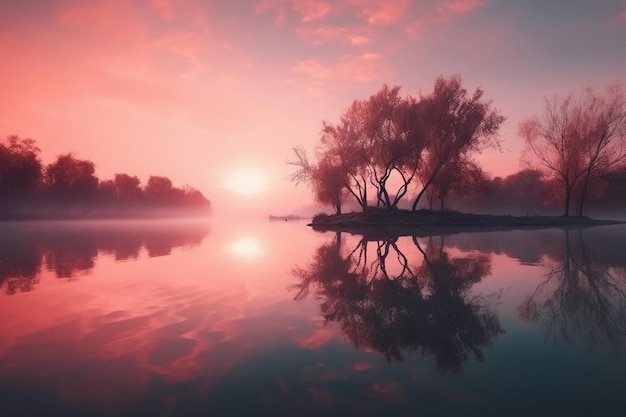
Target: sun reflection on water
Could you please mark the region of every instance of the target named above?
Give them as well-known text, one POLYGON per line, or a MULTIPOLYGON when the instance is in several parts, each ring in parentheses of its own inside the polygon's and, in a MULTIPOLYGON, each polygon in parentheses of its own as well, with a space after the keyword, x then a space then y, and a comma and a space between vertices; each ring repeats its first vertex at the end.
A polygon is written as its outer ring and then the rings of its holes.
POLYGON ((230 249, 232 253, 239 257, 249 259, 256 258, 262 254, 262 249, 261 245, 258 240, 252 237, 244 237, 239 239, 230 245, 230 249))

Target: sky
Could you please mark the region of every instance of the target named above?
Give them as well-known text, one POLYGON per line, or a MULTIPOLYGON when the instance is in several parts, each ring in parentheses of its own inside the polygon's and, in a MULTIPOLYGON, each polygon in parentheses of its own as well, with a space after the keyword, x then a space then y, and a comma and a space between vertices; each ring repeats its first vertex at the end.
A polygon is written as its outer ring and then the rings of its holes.
POLYGON ((503 177, 519 170, 523 143, 516 133, 520 120, 542 112, 544 97, 563 96, 589 86, 600 90, 616 80, 626 84, 626 0, 517 1, 513 0, 229 0, 0 0, 0 137, 15 134, 37 140, 44 163, 50 163, 61 153, 73 152, 77 157, 95 161, 97 174, 103 180, 121 172, 139 176, 144 185, 149 175, 167 175, 177 187, 189 184, 205 193, 218 213, 246 211, 276 215, 293 213, 312 203, 308 189, 288 182, 293 147, 300 145, 313 154, 323 121, 336 122, 354 99, 366 99, 385 84, 402 86, 402 94, 429 93, 437 77, 460 74, 469 91, 480 87, 507 119, 500 131, 502 150, 488 150, 478 157, 486 171, 503 177))

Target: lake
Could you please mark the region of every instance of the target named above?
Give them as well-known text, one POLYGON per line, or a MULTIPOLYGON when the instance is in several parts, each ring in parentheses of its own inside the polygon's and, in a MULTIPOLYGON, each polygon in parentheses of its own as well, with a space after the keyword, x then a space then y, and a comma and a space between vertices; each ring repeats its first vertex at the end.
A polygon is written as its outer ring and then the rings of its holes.
POLYGON ((206 221, 36 222, 0 224, 0 416, 196 416, 215 415, 292 416, 470 415, 485 416, 623 416, 626 395, 626 226, 606 226, 583 229, 492 232, 368 241, 354 235, 312 232, 304 222, 228 221, 215 217, 206 221))

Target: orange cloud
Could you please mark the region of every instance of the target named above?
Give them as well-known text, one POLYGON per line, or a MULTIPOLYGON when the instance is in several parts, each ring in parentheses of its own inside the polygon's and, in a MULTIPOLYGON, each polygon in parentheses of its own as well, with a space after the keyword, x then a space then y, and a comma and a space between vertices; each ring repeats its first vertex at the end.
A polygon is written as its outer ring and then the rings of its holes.
POLYGON ((356 8, 360 9, 360 13, 369 25, 389 25, 398 21, 406 12, 410 3, 408 0, 388 0, 383 2, 376 0, 350 0, 351 5, 356 8))

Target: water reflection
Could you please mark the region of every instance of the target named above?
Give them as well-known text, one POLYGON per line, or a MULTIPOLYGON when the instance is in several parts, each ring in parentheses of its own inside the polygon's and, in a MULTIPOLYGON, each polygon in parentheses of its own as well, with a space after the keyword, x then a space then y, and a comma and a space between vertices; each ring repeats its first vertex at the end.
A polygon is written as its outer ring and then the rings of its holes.
POLYGON ((615 251, 606 250, 606 244, 586 244, 585 231, 580 230, 564 230, 561 244, 553 245, 553 250, 546 256, 542 264, 545 271, 545 279, 518 309, 520 319, 532 323, 539 323, 545 328, 546 340, 554 343, 562 341, 569 345, 579 344, 590 350, 601 349, 614 356, 623 356, 626 343, 626 263, 622 256, 615 256, 615 251))
POLYGON ((124 261, 138 258, 143 249, 148 257, 169 255, 174 247, 199 245, 209 232, 207 223, 171 222, 132 222, 56 222, 10 223, 0 224, 0 290, 4 289, 8 295, 32 291, 39 282, 42 270, 52 271, 58 278, 72 279, 77 276, 86 274, 94 268, 96 259, 101 255, 111 256, 117 261, 124 261))
POLYGON ((258 257, 262 254, 261 244, 255 238, 249 237, 245 237, 237 240, 230 245, 230 249, 233 254, 240 258, 246 259, 250 259, 258 257))
POLYGON ((397 238, 375 241, 359 240, 354 249, 347 251, 343 244, 342 236, 339 232, 332 241, 319 247, 307 267, 295 267, 292 272, 299 282, 292 287, 296 300, 303 300, 311 293, 318 302, 325 322, 338 322, 343 332, 357 348, 379 352, 389 361, 401 361, 407 353, 435 356, 439 372, 458 374, 462 372, 464 362, 471 357, 483 361, 483 349, 491 344, 492 339, 503 333, 495 308, 499 295, 475 295, 469 290, 491 272, 491 257, 482 253, 455 257, 446 249, 444 237, 428 238, 423 244, 416 238, 397 238), (367 260, 373 248, 375 252, 372 261, 367 260))

